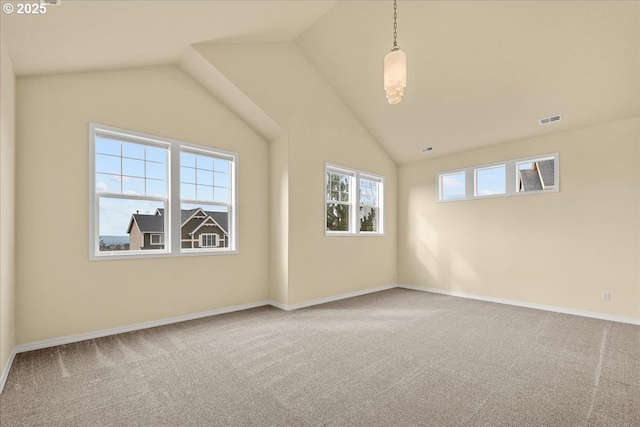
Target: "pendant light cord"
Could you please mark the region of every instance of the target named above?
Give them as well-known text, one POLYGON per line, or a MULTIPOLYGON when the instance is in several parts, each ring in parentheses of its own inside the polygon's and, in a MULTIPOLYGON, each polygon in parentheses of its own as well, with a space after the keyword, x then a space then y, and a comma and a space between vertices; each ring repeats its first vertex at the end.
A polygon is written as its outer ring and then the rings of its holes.
POLYGON ((397 2, 398 1, 394 0, 394 12, 393 16, 394 20, 394 24, 393 26, 394 30, 393 34, 394 40, 393 48, 398 48, 397 41, 397 2))

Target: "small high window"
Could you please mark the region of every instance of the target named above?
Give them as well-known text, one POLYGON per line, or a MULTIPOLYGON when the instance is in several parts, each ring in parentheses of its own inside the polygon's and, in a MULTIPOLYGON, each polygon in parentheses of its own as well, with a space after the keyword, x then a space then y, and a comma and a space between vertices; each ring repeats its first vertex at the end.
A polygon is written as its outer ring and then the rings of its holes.
POLYGON ((552 157, 545 157, 525 161, 517 162, 517 178, 516 191, 521 193, 535 191, 554 191, 556 179, 555 180, 556 160, 552 157))
POLYGON ((459 170, 437 173, 436 178, 438 187, 437 200, 443 202, 481 198, 501 197, 528 194, 535 194, 555 192, 559 192, 559 153, 554 153, 533 157, 516 159, 496 164, 474 166, 459 170))
POLYGON ((456 173, 441 174, 439 177, 439 188, 440 200, 449 200, 464 199, 466 194, 465 172, 454 172, 456 173))
POLYGON ((504 165, 475 169, 475 196, 489 196, 505 194, 506 192, 506 169, 504 165))

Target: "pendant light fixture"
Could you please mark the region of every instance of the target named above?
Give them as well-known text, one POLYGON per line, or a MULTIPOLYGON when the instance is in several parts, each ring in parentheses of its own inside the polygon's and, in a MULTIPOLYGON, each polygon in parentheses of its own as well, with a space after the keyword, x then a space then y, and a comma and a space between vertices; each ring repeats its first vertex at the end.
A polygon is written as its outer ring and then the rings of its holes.
POLYGON ((390 52, 384 58, 384 87, 387 99, 390 104, 396 104, 401 101, 407 81, 407 55, 397 46, 397 2, 394 0, 394 12, 393 16, 394 20, 393 31, 394 42, 390 52))

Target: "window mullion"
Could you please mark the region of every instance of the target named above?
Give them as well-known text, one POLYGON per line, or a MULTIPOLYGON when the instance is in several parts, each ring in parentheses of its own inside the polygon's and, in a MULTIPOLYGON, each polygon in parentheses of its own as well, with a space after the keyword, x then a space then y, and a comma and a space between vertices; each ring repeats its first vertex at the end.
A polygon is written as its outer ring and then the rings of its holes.
POLYGON ((353 175, 352 196, 351 208, 352 213, 350 222, 353 227, 352 233, 356 234, 356 235, 360 233, 359 221, 358 220, 359 214, 360 186, 360 176, 358 172, 353 175))
POLYGON ((169 201, 167 220, 168 223, 165 225, 170 232, 165 237, 165 247, 169 247, 169 252, 173 254, 179 254, 181 247, 181 211, 180 188, 180 146, 176 144, 171 144, 169 151, 169 175, 168 179, 170 184, 169 193, 168 197, 169 201))

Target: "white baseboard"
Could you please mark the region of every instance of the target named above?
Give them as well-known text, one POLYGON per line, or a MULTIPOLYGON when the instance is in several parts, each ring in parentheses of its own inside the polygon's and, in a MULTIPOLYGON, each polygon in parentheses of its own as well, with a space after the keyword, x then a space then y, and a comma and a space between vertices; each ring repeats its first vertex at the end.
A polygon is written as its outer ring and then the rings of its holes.
POLYGON ((268 304, 274 307, 282 310, 287 311, 289 310, 288 305, 286 304, 275 301, 270 300, 266 302, 268 303, 268 304))
POLYGON ((12 366, 14 360, 17 353, 16 348, 14 348, 10 354, 6 364, 3 369, 0 378, 0 392, 1 394, 3 390, 10 370, 12 366))
POLYGON ((45 340, 19 345, 15 347, 15 352, 18 353, 78 342, 108 336, 145 329, 177 323, 216 315, 229 313, 269 305, 269 301, 259 301, 256 302, 191 314, 141 323, 120 327, 112 328, 91 332, 45 340))
POLYGON ((418 286, 406 285, 399 285, 396 287, 400 288, 440 294, 471 299, 510 305, 541 310, 592 318, 636 325, 640 325, 640 318, 626 317, 601 313, 578 310, 554 306, 524 302, 520 301, 497 298, 446 290, 418 286))
POLYGON ((19 353, 108 336, 187 321, 222 314, 245 310, 269 305, 282 310, 289 311, 368 294, 396 288, 400 288, 472 299, 510 305, 599 319, 604 320, 640 325, 640 318, 632 318, 564 308, 560 307, 529 303, 519 301, 496 298, 426 287, 392 284, 338 295, 289 305, 274 301, 266 300, 208 311, 119 327, 29 343, 16 346, 12 351, 0 378, 0 394, 3 389, 16 354, 19 353))
POLYGON ((388 285, 379 287, 367 289, 325 298, 289 305, 270 300, 266 300, 202 312, 180 316, 113 328, 45 340, 19 345, 15 347, 14 352, 18 353, 78 342, 86 340, 93 339, 150 328, 172 324, 207 317, 239 311, 270 305, 279 309, 289 311, 330 302, 381 291, 396 288, 398 285, 388 285))
POLYGON ((327 303, 340 300, 368 294, 387 290, 397 288, 397 285, 393 284, 394 285, 388 285, 356 291, 348 293, 313 300, 289 305, 273 301, 269 301, 269 304, 277 308, 287 311, 295 310, 308 307, 327 303))

